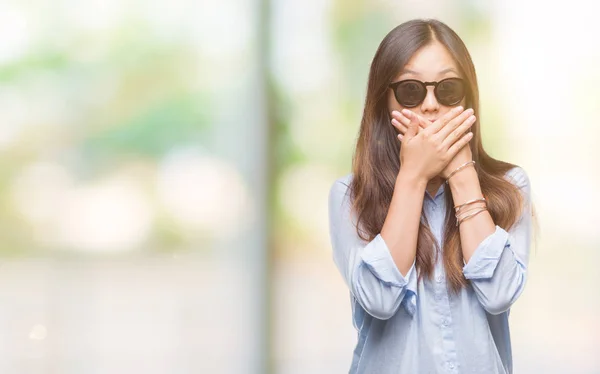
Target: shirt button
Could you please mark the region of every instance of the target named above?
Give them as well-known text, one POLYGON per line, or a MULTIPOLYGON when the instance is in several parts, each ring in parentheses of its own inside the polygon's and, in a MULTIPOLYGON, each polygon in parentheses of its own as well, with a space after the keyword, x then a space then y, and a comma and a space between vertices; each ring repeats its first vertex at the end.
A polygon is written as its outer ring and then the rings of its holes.
POLYGON ((452 363, 450 363, 449 366, 452 370, 454 368, 454 364, 452 363))
POLYGON ((443 325, 446 326, 448 326, 448 322, 445 318, 443 321, 443 325))
POLYGON ((436 277, 436 281, 439 283, 443 282, 442 281, 442 277, 443 276, 439 275, 436 277))

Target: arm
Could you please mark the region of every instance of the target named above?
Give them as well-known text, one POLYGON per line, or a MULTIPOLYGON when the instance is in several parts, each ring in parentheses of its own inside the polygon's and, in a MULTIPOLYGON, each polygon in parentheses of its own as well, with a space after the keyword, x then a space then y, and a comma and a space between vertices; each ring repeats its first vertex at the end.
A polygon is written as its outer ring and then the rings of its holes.
MULTIPOLYGON (((467 220, 459 226, 462 251, 465 263, 468 263, 475 250, 481 242, 495 232, 495 224, 489 212, 486 210, 467 220)), ((464 170, 462 170, 449 179, 449 184, 455 205, 477 198, 483 197, 477 173, 473 167, 469 167, 464 170)), ((468 210, 477 207, 484 207, 485 203, 476 203, 468 206, 468 210)))
POLYGON ((356 231, 356 215, 351 210, 350 194, 347 187, 341 180, 337 180, 330 189, 329 202, 330 239, 332 244, 334 261, 356 301, 371 315, 380 319, 388 319, 395 314, 409 288, 409 283, 416 283, 415 261, 417 237, 426 183, 405 172, 400 172, 397 178, 392 201, 381 232, 370 243, 360 239, 356 231))
MULTIPOLYGON (((524 290, 530 246, 531 212, 530 183, 527 175, 523 169, 518 167, 510 170, 507 174, 519 188, 524 198, 524 209, 519 219, 509 232, 494 224, 489 212, 485 211, 460 224, 460 236, 464 260, 463 275, 470 280, 477 297, 484 308, 491 314, 499 314, 508 310, 524 290)), ((463 201, 482 196, 476 173, 472 170, 458 173, 449 180, 454 200, 457 204, 463 201)))

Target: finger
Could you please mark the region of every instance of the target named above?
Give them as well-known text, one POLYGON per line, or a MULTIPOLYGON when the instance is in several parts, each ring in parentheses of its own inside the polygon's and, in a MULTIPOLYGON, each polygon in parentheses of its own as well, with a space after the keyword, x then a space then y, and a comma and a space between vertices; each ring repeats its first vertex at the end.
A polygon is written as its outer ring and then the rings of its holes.
POLYGON ((450 159, 452 159, 463 147, 467 145, 472 138, 474 133, 470 132, 466 134, 461 138, 461 139, 452 145, 448 151, 449 156, 450 154, 450 159))
POLYGON ((392 114, 392 118, 397 120, 399 122, 406 126, 410 123, 410 119, 405 116, 400 112, 398 111, 392 111, 391 116, 392 114))
POLYGON ((404 140, 403 139, 403 135, 402 134, 398 134, 398 136, 397 136, 400 141, 404 140))
POLYGON ((405 134, 408 128, 404 125, 399 122, 395 119, 392 119, 391 122, 394 127, 402 134, 405 134))
POLYGON ((403 109, 401 114, 408 119, 409 123, 413 117, 415 121, 417 121, 418 126, 424 129, 427 127, 427 123, 424 121, 422 122, 420 121, 425 119, 421 117, 415 113, 407 109, 403 109))
MULTIPOLYGON (((446 149, 450 148, 456 141, 460 139, 463 134, 472 127, 476 120, 475 116, 471 115, 459 126, 453 131, 449 133, 443 141, 442 146, 446 149)), ((439 132, 441 133, 444 129, 439 132)))
POLYGON ((430 126, 431 126, 431 121, 428 120, 416 114, 413 115, 417 118, 417 119, 421 128, 425 129, 430 126))
MULTIPOLYGON (((453 119, 436 134, 442 141, 450 134, 455 130, 461 126, 465 121, 474 121, 473 115, 474 111, 472 108, 469 108, 453 119)), ((459 138, 455 138, 455 140, 459 138)))
POLYGON ((424 128, 426 128, 432 125, 432 122, 425 118, 417 114, 415 114, 421 123, 421 127, 424 128))
MULTIPOLYGON (((408 126, 409 122, 410 124, 410 119, 408 118, 400 112, 398 111, 392 111, 392 117, 405 126, 408 126)), ((416 115, 414 112, 407 110, 408 111, 416 115)), ((421 127, 424 128, 423 125, 424 124, 420 124, 421 127)))
POLYGON ((409 128, 405 134, 406 137, 411 138, 417 135, 419 131, 418 119, 411 113, 405 113, 410 120, 411 120, 407 127, 409 128))
POLYGON ((457 106, 459 107, 454 108, 447 113, 436 121, 430 126, 426 129, 429 134, 435 134, 443 128, 449 122, 461 113, 465 109, 461 106, 457 106))

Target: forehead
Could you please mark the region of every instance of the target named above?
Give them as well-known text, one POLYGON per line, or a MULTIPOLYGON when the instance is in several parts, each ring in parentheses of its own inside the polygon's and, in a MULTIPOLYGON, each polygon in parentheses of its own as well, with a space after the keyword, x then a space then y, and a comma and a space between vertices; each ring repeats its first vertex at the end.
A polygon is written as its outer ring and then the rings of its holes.
POLYGON ((459 70, 454 60, 451 55, 445 47, 439 43, 435 43, 423 47, 414 53, 402 70, 397 74, 396 78, 407 78, 411 77, 418 78, 425 80, 435 80, 444 77, 459 76, 459 70))

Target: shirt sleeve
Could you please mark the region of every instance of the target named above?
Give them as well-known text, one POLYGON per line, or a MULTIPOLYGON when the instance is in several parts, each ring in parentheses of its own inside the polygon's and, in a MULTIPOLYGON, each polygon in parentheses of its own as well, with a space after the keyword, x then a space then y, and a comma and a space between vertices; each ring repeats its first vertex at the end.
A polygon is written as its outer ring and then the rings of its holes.
POLYGON ((483 240, 475 250, 468 263, 464 262, 463 273, 466 279, 469 279, 479 301, 489 314, 499 314, 508 310, 521 294, 524 289, 527 277, 527 270, 530 248, 531 227, 532 215, 530 182, 528 176, 522 168, 516 166, 507 173, 520 190, 524 198, 524 209, 518 220, 508 232, 499 226, 495 225, 495 231, 483 240))
MULTIPOLYGON (((383 238, 379 233, 371 242, 363 241, 357 234, 355 216, 351 211, 350 192, 346 183, 342 177, 334 182, 329 192, 329 229, 334 261, 353 297, 367 313, 378 319, 388 319, 395 314, 406 295, 410 284, 416 284, 416 277, 415 260, 406 275, 402 274, 397 267, 383 238)), ((406 307, 414 307, 413 299, 406 307)), ((417 294, 414 288, 411 294, 417 294)))

